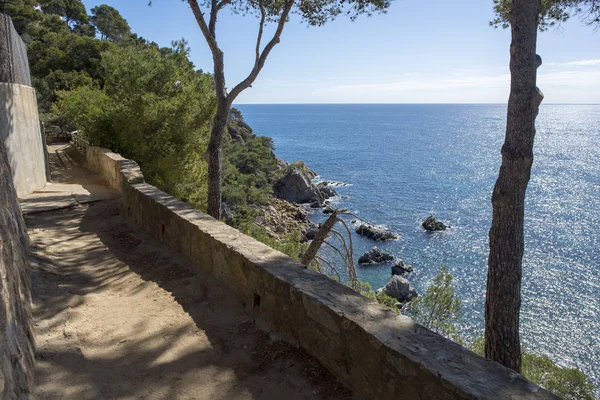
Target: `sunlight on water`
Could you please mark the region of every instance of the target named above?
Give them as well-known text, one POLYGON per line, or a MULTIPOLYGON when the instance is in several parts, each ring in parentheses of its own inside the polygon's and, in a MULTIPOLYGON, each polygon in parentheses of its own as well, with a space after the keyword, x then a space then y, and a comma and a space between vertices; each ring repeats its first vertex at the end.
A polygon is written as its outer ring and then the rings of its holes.
MULTIPOLYGON (((454 275, 464 304, 461 330, 470 337, 482 336, 488 242, 487 236, 491 221, 491 192, 500 166, 500 148, 504 137, 505 105, 245 105, 239 107, 255 133, 273 137, 277 155, 290 162, 301 158, 325 179, 345 182, 353 185, 336 189, 340 194, 350 196, 337 204, 376 224, 384 224, 400 235, 400 240, 378 245, 414 266, 416 271, 411 280, 420 292, 426 288, 441 265, 447 265, 454 275), (444 233, 426 234, 419 223, 432 213, 453 227, 444 233)), ((538 118, 533 171, 527 194, 525 230, 526 247, 523 266, 522 338, 527 349, 550 356, 562 365, 579 367, 600 387, 600 106, 543 105, 538 118)), ((358 275, 376 288, 384 285, 390 277, 390 266, 360 268, 358 275)), ((357 237, 355 243, 357 257, 375 244, 357 237)), ((323 215, 316 213, 312 218, 322 221, 323 215)))

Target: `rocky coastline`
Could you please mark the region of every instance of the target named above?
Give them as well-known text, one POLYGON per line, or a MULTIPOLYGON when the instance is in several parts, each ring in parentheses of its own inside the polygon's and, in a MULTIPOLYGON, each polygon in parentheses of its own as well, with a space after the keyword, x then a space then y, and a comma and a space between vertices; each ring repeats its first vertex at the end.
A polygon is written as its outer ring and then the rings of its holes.
MULTIPOLYGON (((316 224, 309 219, 309 215, 313 209, 322 209, 323 214, 332 214, 336 209, 330 204, 331 199, 339 195, 333 187, 342 187, 348 185, 340 182, 330 181, 315 182, 318 174, 301 161, 288 164, 278 158, 278 166, 280 170, 280 177, 273 186, 273 195, 268 204, 262 207, 260 215, 256 218, 255 223, 264 228, 268 236, 279 240, 285 235, 295 232, 302 232, 301 241, 309 241, 313 239, 319 228, 320 224, 316 224)), ((367 268, 384 264, 391 265, 391 274, 388 283, 375 291, 379 294, 384 293, 397 301, 396 305, 399 309, 419 295, 407 278, 414 272, 414 268, 402 260, 382 251, 378 247, 374 247, 358 258, 358 265, 367 268)), ((399 239, 398 235, 384 227, 375 225, 364 221, 356 219, 352 221, 355 233, 375 242, 380 242, 399 239)), ((430 215, 421 225, 428 232, 446 230, 448 226, 430 215)))
POLYGON ((322 208, 327 209, 328 205, 328 200, 337 196, 337 192, 331 187, 329 182, 322 182, 316 183, 315 179, 318 175, 303 162, 299 161, 289 164, 278 158, 277 163, 280 170, 280 177, 273 185, 273 195, 266 205, 260 207, 259 216, 254 220, 255 224, 263 228, 269 237, 279 239, 288 234, 299 231, 302 235, 301 241, 311 241, 318 230, 318 225, 308 220, 308 214, 310 209, 322 208))

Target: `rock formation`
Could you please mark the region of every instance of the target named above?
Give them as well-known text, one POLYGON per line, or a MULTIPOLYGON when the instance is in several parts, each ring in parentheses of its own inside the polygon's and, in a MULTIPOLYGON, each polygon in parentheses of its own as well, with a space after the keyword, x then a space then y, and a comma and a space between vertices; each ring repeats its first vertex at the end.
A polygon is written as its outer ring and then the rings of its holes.
POLYGON ((391 271, 392 275, 404 275, 412 273, 414 270, 412 266, 408 265, 405 264, 402 259, 398 258, 394 261, 394 265, 391 267, 391 271))
POLYGON ((254 221, 256 225, 263 227, 268 235, 273 238, 278 239, 287 234, 296 231, 307 232, 313 224, 308 220, 306 210, 300 206, 295 205, 287 201, 281 200, 276 198, 272 198, 267 205, 262 207, 262 213, 254 221))
POLYGON ((296 161, 287 167, 287 172, 274 184, 274 193, 279 198, 294 203, 313 203, 323 207, 323 203, 326 199, 337 195, 336 191, 324 184, 319 184, 315 185, 312 181, 318 175, 313 171, 307 167, 305 163, 301 161, 296 161))
POLYGON ((378 247, 373 247, 372 249, 361 256, 357 262, 361 265, 372 265, 384 263, 393 260, 393 256, 387 253, 382 252, 378 247))
POLYGON ((425 230, 430 231, 442 231, 447 229, 446 225, 440 221, 436 220, 434 216, 430 214, 427 218, 422 224, 422 226, 425 230))
POLYGON ((357 234, 364 236, 375 241, 383 241, 397 239, 398 236, 384 228, 364 223, 358 226, 355 230, 357 234))
POLYGON ((393 297, 401 303, 405 303, 417 297, 418 295, 415 289, 411 286, 409 281, 405 278, 399 275, 394 275, 386 285, 382 288, 377 291, 378 292, 382 291, 389 296, 393 297))

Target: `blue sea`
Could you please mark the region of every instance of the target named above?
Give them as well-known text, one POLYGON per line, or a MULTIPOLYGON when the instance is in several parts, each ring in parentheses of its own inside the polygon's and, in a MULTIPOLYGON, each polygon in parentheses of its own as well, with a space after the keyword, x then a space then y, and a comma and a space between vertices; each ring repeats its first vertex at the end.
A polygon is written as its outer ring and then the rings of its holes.
MULTIPOLYGON (((492 212, 490 198, 501 161, 500 152, 504 137, 506 105, 388 104, 367 105, 344 104, 340 105, 237 105, 256 134, 273 137, 277 156, 289 162, 302 159, 324 179, 348 183, 346 187, 335 188, 341 196, 335 200, 336 207, 344 208, 375 224, 384 225, 400 236, 399 240, 376 245, 416 268, 410 282, 422 293, 443 264, 452 271, 463 308, 460 330, 470 338, 483 335, 488 238, 492 212), (430 213, 452 226, 448 231, 429 234, 419 225, 430 213)), ((538 116, 532 175, 527 192, 522 295, 521 330, 524 347, 536 353, 548 355, 561 365, 580 368, 600 388, 600 105, 542 105, 538 116)), ((378 289, 390 279, 390 264, 374 267, 359 267, 358 277, 378 289)), ((356 258, 376 244, 361 237, 354 236, 356 258)), ((318 209, 311 217, 315 222, 325 220, 318 209)))

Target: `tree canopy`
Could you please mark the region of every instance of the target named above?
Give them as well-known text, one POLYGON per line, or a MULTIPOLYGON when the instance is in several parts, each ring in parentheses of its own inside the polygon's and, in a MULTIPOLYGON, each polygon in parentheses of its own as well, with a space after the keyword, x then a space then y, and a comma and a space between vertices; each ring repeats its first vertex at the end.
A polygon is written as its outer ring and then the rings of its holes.
POLYGON ((98 31, 101 35, 101 39, 107 39, 114 42, 124 39, 126 35, 130 33, 130 27, 126 20, 121 15, 118 10, 108 5, 104 4, 103 5, 97 6, 91 9, 92 15, 90 19, 92 24, 98 31))
MULTIPOLYGON (((26 35, 28 26, 33 23, 42 19, 42 15, 40 11, 35 9, 37 2, 36 0, 4 0, 0 2, 0 12, 10 15, 13 22, 13 24, 17 32, 22 36, 26 35)), ((28 39, 25 36, 24 39, 28 39)))
POLYGON ((59 16, 65 20, 66 24, 70 27, 73 25, 82 25, 88 23, 88 16, 85 7, 81 1, 82 0, 45 0, 41 2, 41 8, 44 13, 49 14, 54 14, 59 16))
MULTIPOLYGON (((584 22, 591 25, 600 23, 600 0, 541 0, 541 4, 539 16, 539 29, 543 31, 549 28, 566 21, 573 16, 580 16, 584 22)), ((490 22, 491 26, 506 28, 510 27, 510 13, 512 9, 512 0, 494 0, 494 10, 496 14, 496 18, 490 22)))

